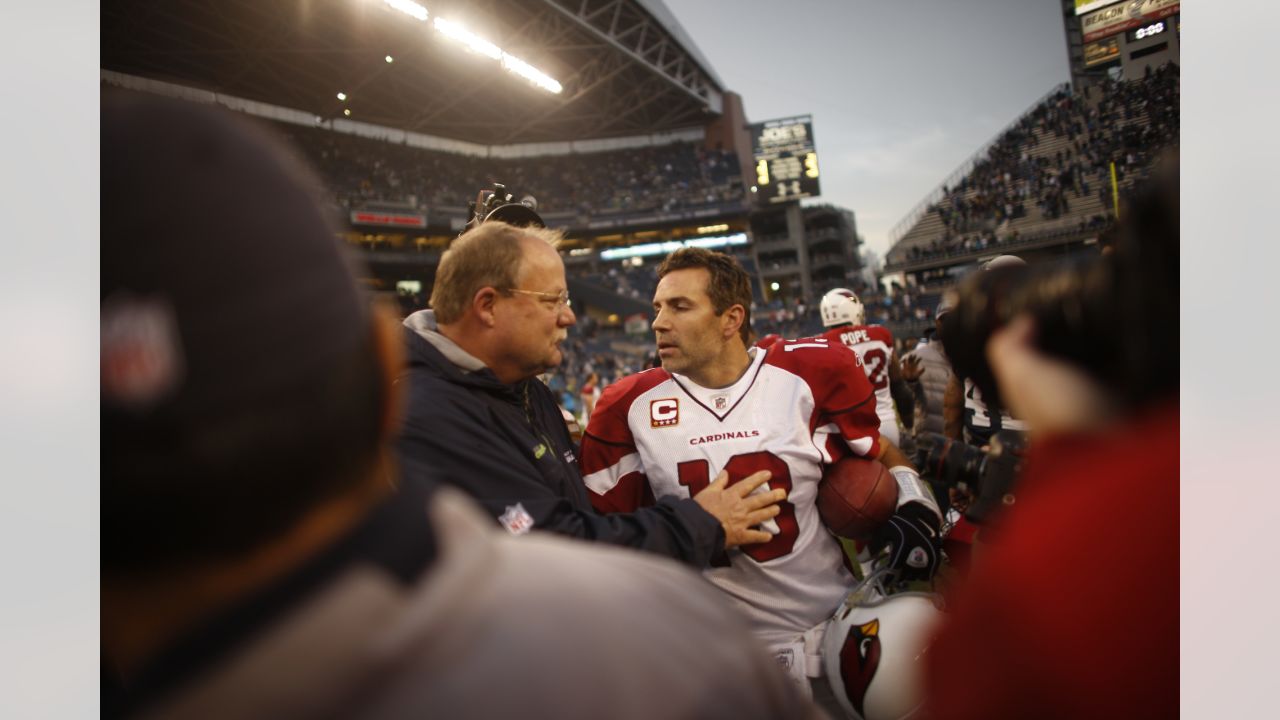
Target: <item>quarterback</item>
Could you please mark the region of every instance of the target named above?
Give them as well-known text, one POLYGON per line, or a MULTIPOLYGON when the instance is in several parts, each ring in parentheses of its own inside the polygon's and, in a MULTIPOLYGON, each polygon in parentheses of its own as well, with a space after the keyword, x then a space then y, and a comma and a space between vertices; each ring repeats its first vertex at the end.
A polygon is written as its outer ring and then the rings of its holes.
POLYGON ((750 293, 748 275, 732 257, 700 248, 684 248, 670 255, 660 267, 653 326, 662 365, 611 384, 601 397, 582 441, 581 465, 594 507, 603 512, 628 512, 667 496, 688 497, 705 487, 722 468, 728 471, 731 483, 761 469, 771 472, 768 487, 788 490, 780 515, 765 524, 774 537, 771 541, 726 552, 705 572, 709 580, 727 593, 748 616, 754 630, 798 679, 820 677, 820 630, 854 582, 838 540, 822 526, 815 503, 824 465, 849 454, 880 460, 891 467, 900 486, 898 511, 885 527, 892 549, 889 563, 901 580, 930 578, 937 561, 938 506, 899 450, 880 439, 875 393, 854 352, 819 338, 748 348, 750 293))

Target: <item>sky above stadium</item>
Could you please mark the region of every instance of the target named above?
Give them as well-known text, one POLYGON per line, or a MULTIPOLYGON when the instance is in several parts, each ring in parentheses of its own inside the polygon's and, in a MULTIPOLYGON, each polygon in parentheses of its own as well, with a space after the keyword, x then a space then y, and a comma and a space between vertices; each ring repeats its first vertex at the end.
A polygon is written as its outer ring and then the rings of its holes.
POLYGON ((852 209, 869 248, 884 258, 891 228, 978 149, 1056 85, 1070 79, 1059 2, 1047 0, 665 0, 667 4, 726 85, 741 96, 750 123, 802 114, 813 115, 813 131, 821 166, 821 201, 852 209))

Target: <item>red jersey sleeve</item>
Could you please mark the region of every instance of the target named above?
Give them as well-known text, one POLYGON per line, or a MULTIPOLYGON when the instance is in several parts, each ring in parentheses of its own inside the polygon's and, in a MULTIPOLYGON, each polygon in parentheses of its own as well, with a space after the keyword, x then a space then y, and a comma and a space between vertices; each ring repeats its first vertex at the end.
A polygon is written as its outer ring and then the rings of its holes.
POLYGON ((631 405, 639 395, 670 377, 662 369, 652 369, 623 379, 607 387, 599 399, 582 439, 579 456, 579 465, 593 507, 600 513, 629 512, 654 504, 654 498, 643 470, 628 420, 631 405))
POLYGON ((894 347, 894 342, 892 333, 887 327, 879 325, 872 325, 867 327, 869 337, 873 340, 877 340, 883 342, 892 350, 894 347))
POLYGON ((788 341, 770 350, 770 359, 775 364, 803 378, 809 386, 815 401, 815 412, 811 421, 817 442, 823 442, 819 435, 824 432, 832 436, 826 439, 826 448, 832 459, 851 452, 857 456, 874 459, 879 457, 879 434, 880 420, 876 412, 875 391, 867 377, 859 356, 836 341, 817 340, 788 341), (844 443, 834 440, 837 435, 844 443))

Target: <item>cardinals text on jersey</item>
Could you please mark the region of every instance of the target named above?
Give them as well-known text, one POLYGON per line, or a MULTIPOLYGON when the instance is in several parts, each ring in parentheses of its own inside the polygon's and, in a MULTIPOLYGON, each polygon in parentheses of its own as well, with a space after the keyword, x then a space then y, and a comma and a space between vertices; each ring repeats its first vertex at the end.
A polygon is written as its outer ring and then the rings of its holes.
POLYGON ((898 426, 890 390, 889 364, 892 359, 893 337, 888 329, 880 325, 836 326, 820 335, 833 343, 840 343, 855 350, 861 358, 864 369, 875 391, 877 410, 880 420, 880 432, 895 444, 899 444, 898 426))
POLYGON ((705 389, 685 378, 657 368, 629 377, 609 387, 602 396, 583 439, 581 466, 595 507, 602 512, 628 512, 664 496, 690 497, 705 488, 721 469, 728 469, 732 483, 763 469, 773 473, 765 488, 785 488, 789 493, 779 516, 769 523, 774 540, 729 551, 706 572, 710 580, 734 598, 748 614, 758 635, 768 644, 786 643, 825 620, 840 603, 852 582, 839 542, 821 525, 815 503, 823 465, 850 452, 873 459, 879 452, 875 395, 854 354, 823 339, 781 342, 766 350, 757 348, 744 375, 729 388, 705 389))

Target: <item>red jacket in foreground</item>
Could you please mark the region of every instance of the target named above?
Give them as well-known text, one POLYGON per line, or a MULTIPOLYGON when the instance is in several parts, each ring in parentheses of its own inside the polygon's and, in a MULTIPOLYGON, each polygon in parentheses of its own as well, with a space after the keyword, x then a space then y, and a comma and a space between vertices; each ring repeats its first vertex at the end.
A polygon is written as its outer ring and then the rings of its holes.
POLYGON ((949 623, 930 650, 932 718, 1096 718, 1177 717, 1179 692, 1179 431, 1177 406, 1171 405, 1105 435, 1058 437, 1033 446, 1019 483, 1020 493, 996 539, 976 551, 972 574, 957 598, 949 623))

